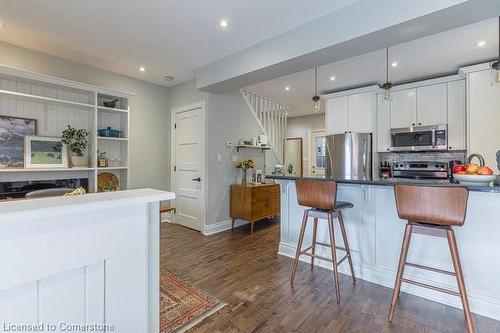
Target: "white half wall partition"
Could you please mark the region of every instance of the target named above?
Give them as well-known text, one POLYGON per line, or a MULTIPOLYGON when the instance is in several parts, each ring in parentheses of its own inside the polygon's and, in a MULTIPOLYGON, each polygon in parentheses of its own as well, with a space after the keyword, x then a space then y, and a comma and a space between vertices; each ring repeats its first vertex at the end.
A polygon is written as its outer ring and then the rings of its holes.
POLYGON ((0 288, 0 326, 5 331, 41 331, 45 332, 82 331, 134 333, 159 331, 159 201, 174 199, 175 194, 156 190, 142 189, 126 191, 90 194, 78 196, 0 202, 0 288))

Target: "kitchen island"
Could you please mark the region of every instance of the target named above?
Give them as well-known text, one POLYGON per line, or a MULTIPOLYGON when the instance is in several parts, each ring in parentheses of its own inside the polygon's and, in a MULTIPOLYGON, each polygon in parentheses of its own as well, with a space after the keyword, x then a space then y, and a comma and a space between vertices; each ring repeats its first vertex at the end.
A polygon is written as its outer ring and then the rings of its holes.
MULTIPOLYGON (((387 180, 338 180, 338 200, 348 201, 354 204, 354 208, 343 210, 344 218, 356 274, 358 278, 382 285, 393 289, 405 226, 405 221, 400 220, 397 214, 393 189, 394 184, 405 183, 427 185, 450 186, 449 181, 391 179, 387 180)), ((472 312, 495 319, 500 321, 500 251, 499 246, 500 224, 498 220, 500 216, 500 187, 469 187, 470 192, 466 220, 464 226, 454 228, 456 234, 464 276, 472 312)), ((279 245, 279 254, 294 258, 304 207, 298 206, 294 177, 278 176, 266 176, 281 185, 281 237, 279 245)), ((447 240, 443 238, 413 235, 407 261, 453 271, 447 240)), ((407 267, 404 274, 414 280, 456 290, 456 281, 454 277, 441 275, 433 272, 407 267)), ((403 284, 402 290, 412 294, 442 303, 461 308, 460 298, 407 284, 403 284)), ((321 221, 318 225, 318 242, 329 243, 327 223, 321 221)), ((307 229, 303 247, 311 246, 311 222, 307 229)), ((327 257, 332 256, 328 248, 318 247, 317 254, 327 257)), ((331 263, 315 259, 315 264, 331 270, 331 263)), ((348 265, 340 265, 339 270, 345 274, 349 274, 348 265)), ((337 242, 341 244, 340 231, 336 223, 337 242)), ((325 180, 329 177, 303 177, 309 179, 325 180)), ((301 260, 309 262, 310 258, 302 255, 301 260)))
POLYGON ((0 202, 0 290, 0 327, 14 331, 98 331, 131 333, 140 332, 158 332, 159 320, 159 201, 174 199, 175 194, 151 189, 134 190, 91 194, 69 197, 60 197, 0 202))

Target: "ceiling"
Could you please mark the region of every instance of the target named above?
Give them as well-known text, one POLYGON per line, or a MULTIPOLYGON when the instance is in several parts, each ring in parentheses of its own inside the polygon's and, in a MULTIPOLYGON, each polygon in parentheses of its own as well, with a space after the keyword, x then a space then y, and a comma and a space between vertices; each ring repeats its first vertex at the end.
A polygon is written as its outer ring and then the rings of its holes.
MULTIPOLYGON (((470 64, 489 60, 498 57, 498 19, 494 18, 489 20, 412 41, 394 46, 389 49, 389 63, 398 62, 396 67, 389 66, 390 79, 394 84, 434 76, 456 73, 459 67, 470 64), (481 41, 486 41, 485 45, 481 47, 476 45, 481 41)), ((374 84, 382 84, 385 80, 385 50, 379 50, 370 53, 318 67, 318 89, 320 94, 352 87, 374 84), (331 76, 335 76, 335 81, 330 80, 331 76)), ((314 94, 314 69, 304 71, 245 87, 250 91, 262 95, 290 106, 289 117, 313 114, 311 98, 314 94), (288 86, 289 90, 284 89, 288 86)))
POLYGON ((146 1, 134 0, 0 0, 0 22, 4 23, 0 31, 0 41, 21 46, 165 86, 171 86, 195 77, 195 70, 212 62, 282 33, 350 4, 357 0, 259 0, 245 1, 223 0, 150 0, 146 1), (228 29, 222 30, 217 24, 223 17, 231 22, 228 29), (166 75, 176 77, 171 83, 164 80, 166 75), (146 67, 144 72, 138 71, 141 66, 146 67))

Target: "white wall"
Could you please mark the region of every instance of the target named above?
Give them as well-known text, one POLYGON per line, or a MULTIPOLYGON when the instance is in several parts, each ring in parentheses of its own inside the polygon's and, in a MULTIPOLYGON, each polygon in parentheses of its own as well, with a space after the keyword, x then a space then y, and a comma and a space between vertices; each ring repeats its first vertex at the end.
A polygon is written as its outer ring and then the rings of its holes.
MULTIPOLYGON (((226 147, 226 143, 231 141, 235 146, 240 138, 249 138, 256 137, 262 133, 238 89, 234 89, 220 94, 211 94, 198 91, 195 86, 196 81, 192 80, 173 87, 169 89, 169 103, 171 108, 178 107, 202 100, 207 101, 207 142, 206 146, 207 152, 207 204, 206 225, 229 220, 229 189, 231 184, 235 184, 241 171, 235 168, 235 163, 232 159, 233 155, 237 155, 238 161, 250 158, 256 160, 257 168, 264 169, 264 155, 258 150, 242 150, 238 153, 235 148, 226 147), (222 155, 222 161, 217 160, 218 153, 222 155)), ((278 162, 270 151, 267 155, 267 166, 272 167, 278 162)))
POLYGON ((304 174, 308 174, 308 161, 309 139, 309 131, 314 130, 325 129, 325 113, 320 113, 322 114, 318 114, 296 117, 288 118, 287 127, 287 138, 297 138, 299 137, 303 139, 303 168, 304 174))
POLYGON ((170 129, 169 124, 170 114, 167 102, 167 88, 130 78, 83 64, 48 55, 35 51, 0 42, 0 64, 50 75, 113 89, 126 91, 135 94, 130 100, 130 155, 129 159, 130 173, 130 188, 136 188, 149 187, 161 189, 169 189, 169 183, 170 129))

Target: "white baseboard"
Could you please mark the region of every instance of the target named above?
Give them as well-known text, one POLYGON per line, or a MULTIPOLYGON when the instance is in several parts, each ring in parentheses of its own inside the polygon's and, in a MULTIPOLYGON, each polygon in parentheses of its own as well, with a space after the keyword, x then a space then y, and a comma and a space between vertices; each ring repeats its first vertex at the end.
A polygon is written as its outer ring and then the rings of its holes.
MULTIPOLYGON (((379 268, 367 265, 360 265, 355 262, 353 264, 355 273, 357 278, 384 286, 393 289, 396 275, 395 271, 384 270, 379 268)), ((500 321, 500 300, 472 292, 467 292, 471 310, 474 313, 500 321)), ((435 291, 406 284, 403 284, 401 290, 408 293, 440 303, 462 309, 460 298, 435 291)), ((292 258, 295 258, 296 247, 292 245, 280 242, 279 247, 278 254, 292 258)), ((439 284, 439 282, 414 278, 411 275, 407 277, 419 280, 419 281, 449 289, 457 289, 456 285, 452 286, 439 284)), ((315 259, 315 265, 327 269, 332 270, 332 264, 326 261, 315 259)), ((316 253, 327 258, 331 256, 331 252, 319 248, 316 253)), ((350 275, 347 262, 339 267, 339 272, 350 275)), ((311 258, 306 256, 301 256, 300 261, 311 263, 311 258)))
POLYGON ((160 213, 160 222, 162 223, 166 222, 170 223, 174 223, 173 216, 172 212, 163 212, 165 213, 160 213))
MULTIPOLYGON (((204 226, 203 233, 205 236, 211 235, 225 231, 231 229, 232 220, 230 219, 228 220, 222 221, 204 226)), ((240 220, 236 220, 234 228, 244 225, 249 223, 246 221, 240 220)))

